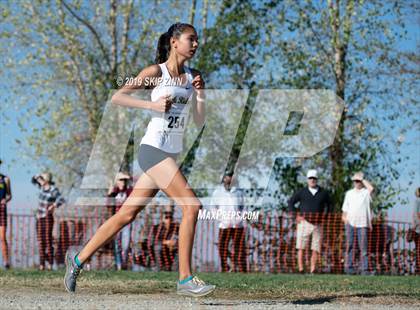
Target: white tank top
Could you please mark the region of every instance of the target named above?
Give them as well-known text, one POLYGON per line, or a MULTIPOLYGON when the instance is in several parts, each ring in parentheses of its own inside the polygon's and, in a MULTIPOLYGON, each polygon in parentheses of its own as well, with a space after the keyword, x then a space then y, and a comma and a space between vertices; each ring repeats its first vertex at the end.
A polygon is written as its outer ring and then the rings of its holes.
POLYGON ((152 90, 151 96, 151 100, 156 101, 161 97, 168 94, 172 97, 173 103, 170 110, 167 113, 152 111, 152 118, 149 123, 145 134, 140 143, 150 145, 169 153, 178 153, 182 151, 183 145, 183 134, 188 121, 190 106, 189 99, 193 92, 193 88, 192 84, 193 77, 189 67, 183 66, 187 77, 187 81, 185 85, 180 85, 180 77, 171 78, 165 63, 161 63, 160 66, 162 74, 162 78, 161 83, 152 90))

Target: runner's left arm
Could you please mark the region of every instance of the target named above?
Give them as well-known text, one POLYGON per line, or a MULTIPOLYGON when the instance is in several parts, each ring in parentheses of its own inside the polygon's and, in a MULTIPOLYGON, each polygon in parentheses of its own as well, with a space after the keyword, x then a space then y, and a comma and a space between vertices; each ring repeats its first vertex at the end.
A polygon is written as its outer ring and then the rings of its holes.
POLYGON ((193 119, 195 123, 198 127, 202 127, 204 125, 205 121, 205 83, 203 79, 200 71, 193 69, 192 68, 193 78, 192 84, 194 88, 193 101, 192 107, 193 109, 193 119))

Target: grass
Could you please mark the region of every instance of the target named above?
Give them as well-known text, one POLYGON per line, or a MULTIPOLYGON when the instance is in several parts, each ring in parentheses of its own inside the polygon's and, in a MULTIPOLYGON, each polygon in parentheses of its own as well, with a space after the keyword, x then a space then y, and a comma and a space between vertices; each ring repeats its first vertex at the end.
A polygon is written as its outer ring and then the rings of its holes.
MULTIPOLYGON (((361 297, 381 299, 386 302, 398 300, 409 303, 418 301, 420 297, 420 277, 416 276, 357 276, 335 275, 320 275, 310 276, 290 274, 261 274, 253 273, 249 274, 227 273, 202 273, 198 275, 204 280, 217 285, 218 289, 215 293, 214 297, 234 299, 279 299, 291 301, 344 299, 361 297)), ((90 271, 83 272, 78 283, 78 289, 86 293, 105 294, 157 294, 174 293, 177 272, 143 272, 139 273, 124 271, 90 271)), ((16 269, 7 271, 0 271, 0 288, 63 291, 63 280, 64 271, 42 272, 35 270, 21 270, 16 269)))

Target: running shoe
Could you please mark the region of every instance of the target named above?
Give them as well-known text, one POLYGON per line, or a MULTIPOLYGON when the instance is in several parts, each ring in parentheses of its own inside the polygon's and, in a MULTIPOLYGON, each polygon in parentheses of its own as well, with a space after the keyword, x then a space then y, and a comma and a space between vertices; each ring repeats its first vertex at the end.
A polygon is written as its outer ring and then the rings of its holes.
POLYGON ((76 288, 76 284, 77 278, 82 270, 82 267, 79 267, 74 260, 74 256, 73 258, 67 251, 66 256, 66 261, 65 259, 66 265, 66 271, 64 279, 64 283, 65 287, 68 292, 75 292, 76 288))
POLYGON ((195 276, 189 276, 190 279, 186 281, 187 282, 181 284, 179 280, 177 283, 177 294, 179 295, 183 295, 193 297, 201 297, 209 294, 215 290, 216 286, 214 285, 209 285, 195 276))

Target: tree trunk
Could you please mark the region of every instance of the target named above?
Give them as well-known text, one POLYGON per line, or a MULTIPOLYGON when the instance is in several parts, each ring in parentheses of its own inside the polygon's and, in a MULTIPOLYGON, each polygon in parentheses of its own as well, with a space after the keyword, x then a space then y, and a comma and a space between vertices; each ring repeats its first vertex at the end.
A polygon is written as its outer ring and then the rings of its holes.
POLYGON ((189 18, 191 26, 192 25, 194 25, 195 14, 196 8, 196 0, 192 0, 192 4, 190 14, 190 18, 189 18))
MULTIPOLYGON (((330 1, 328 1, 330 12, 330 24, 332 31, 332 47, 334 54, 334 71, 336 82, 336 95, 343 100, 345 99, 345 76, 346 52, 347 46, 346 42, 342 42, 340 38, 340 5, 339 0, 336 0, 336 6, 330 1)), ((344 190, 343 186, 344 182, 343 167, 343 160, 344 156, 343 152, 344 130, 344 124, 346 117, 346 112, 347 108, 345 108, 342 115, 333 145, 329 148, 329 157, 331 161, 331 180, 333 187, 333 198, 336 203, 335 210, 339 209, 339 202, 341 201, 344 190)))

